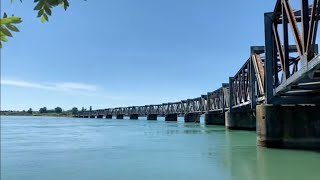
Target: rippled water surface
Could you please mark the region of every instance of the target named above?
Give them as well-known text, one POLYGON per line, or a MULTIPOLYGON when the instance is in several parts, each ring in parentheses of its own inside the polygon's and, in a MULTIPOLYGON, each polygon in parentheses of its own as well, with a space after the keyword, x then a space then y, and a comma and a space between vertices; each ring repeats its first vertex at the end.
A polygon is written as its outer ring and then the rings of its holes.
POLYGON ((89 179, 96 180, 112 179, 117 180, 138 180, 145 179, 160 180, 171 179, 178 180, 182 179, 207 180, 254 180, 259 179, 320 180, 320 152, 279 150, 256 147, 256 139, 255 132, 241 131, 229 131, 220 126, 206 126, 202 124, 185 124, 181 118, 178 122, 166 122, 161 118, 157 121, 148 121, 143 118, 136 120, 79 119, 67 118, 27 117, 1 117, 1 180, 20 180, 24 179, 37 180, 85 180, 89 179))

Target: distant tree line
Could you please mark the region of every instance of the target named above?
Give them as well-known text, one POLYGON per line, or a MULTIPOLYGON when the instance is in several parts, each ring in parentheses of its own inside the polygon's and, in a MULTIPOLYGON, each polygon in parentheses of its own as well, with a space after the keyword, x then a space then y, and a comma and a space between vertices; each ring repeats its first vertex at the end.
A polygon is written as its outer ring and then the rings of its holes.
MULTIPOLYGON (((27 109, 29 110, 15 111, 10 110, 6 111, 1 111, 0 109, 0 114, 5 115, 34 115, 36 116, 41 114, 46 115, 52 115, 59 114, 59 116, 64 116, 75 115, 80 111, 87 111, 87 109, 83 107, 82 107, 79 111, 77 107, 73 107, 72 109, 64 111, 61 107, 57 107, 53 109, 48 109, 47 107, 43 107, 36 111, 35 111, 31 108, 27 109)), ((90 106, 90 110, 92 109, 90 106)))
MULTIPOLYGON (((49 110, 45 107, 43 107, 39 109, 39 113, 57 113, 59 114, 64 112, 73 114, 74 115, 78 113, 78 109, 77 107, 73 107, 71 110, 63 111, 64 110, 60 107, 57 107, 53 109, 49 109, 49 110)), ((31 111, 32 111, 31 107, 29 110, 31 109, 31 111)))
MULTIPOLYGON (((59 114, 64 112, 65 113, 70 113, 74 115, 78 113, 79 111, 77 107, 73 107, 72 109, 64 111, 61 107, 57 107, 53 109, 47 109, 47 107, 43 107, 41 108, 40 108, 38 112, 41 113, 55 113, 59 114)), ((26 111, 24 110, 21 112, 27 112, 25 113, 32 114, 34 112, 32 108, 30 108, 26 111)), ((81 110, 82 111, 86 111, 86 110, 83 106, 81 110)))

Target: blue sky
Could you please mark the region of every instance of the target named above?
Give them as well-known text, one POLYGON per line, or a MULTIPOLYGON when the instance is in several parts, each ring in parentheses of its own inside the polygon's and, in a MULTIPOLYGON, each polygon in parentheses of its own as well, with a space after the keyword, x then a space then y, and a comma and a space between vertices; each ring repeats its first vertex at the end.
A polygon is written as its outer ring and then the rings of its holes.
POLYGON ((259 1, 255 0, 235 1, 189 0, 104 0, 72 1, 70 8, 66 11, 59 7, 54 9, 48 23, 42 23, 36 17, 36 12, 32 10, 35 5, 30 1, 17 2, 10 4, 8 0, 2 2, 1 9, 9 14, 20 15, 23 19, 23 23, 18 26, 21 32, 14 34, 14 38, 10 38, 1 51, 1 109, 23 110, 30 107, 36 110, 44 106, 51 108, 59 106, 66 110, 75 107, 88 107, 92 105, 94 109, 121 106, 154 104, 196 97, 219 88, 223 82, 227 82, 229 76, 233 76, 249 56, 251 45, 264 45, 263 16, 264 12, 273 11, 275 1, 259 1))

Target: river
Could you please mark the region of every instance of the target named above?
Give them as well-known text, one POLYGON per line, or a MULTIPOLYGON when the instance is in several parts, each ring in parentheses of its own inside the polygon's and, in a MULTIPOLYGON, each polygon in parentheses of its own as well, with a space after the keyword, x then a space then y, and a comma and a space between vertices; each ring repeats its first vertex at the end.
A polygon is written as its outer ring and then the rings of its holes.
POLYGON ((72 118, 32 117, 9 117, 1 116, 1 180, 85 180, 89 179, 96 180, 141 180, 145 179, 160 180, 215 180, 287 180, 320 180, 320 152, 312 151, 305 151, 270 149, 256 146, 256 137, 255 132, 245 131, 233 131, 225 130, 223 126, 204 126, 202 117, 200 125, 195 123, 187 124, 180 117, 178 122, 165 122, 163 118, 158 118, 158 121, 147 121, 144 117, 137 120, 80 119, 72 118))

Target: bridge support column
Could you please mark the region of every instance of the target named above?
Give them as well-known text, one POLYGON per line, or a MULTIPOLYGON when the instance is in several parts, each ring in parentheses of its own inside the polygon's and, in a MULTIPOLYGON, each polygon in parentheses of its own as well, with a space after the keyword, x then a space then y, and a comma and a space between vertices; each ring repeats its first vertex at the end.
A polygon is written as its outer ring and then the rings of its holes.
POLYGON ((185 122, 188 123, 186 122, 191 122, 200 123, 200 114, 192 113, 187 113, 189 114, 185 114, 184 117, 185 122))
POLYGON ((166 115, 165 116, 165 121, 177 121, 177 114, 168 114, 166 115))
POLYGON ((98 119, 102 119, 103 117, 103 115, 98 115, 97 117, 98 119))
POLYGON ((320 149, 320 106, 280 106, 270 105, 257 105, 257 144, 262 146, 274 148, 283 148, 306 149, 320 149))
POLYGON ((112 115, 106 115, 106 119, 112 119, 112 115))
POLYGON ((90 116, 90 118, 95 118, 94 114, 93 116, 90 116))
POLYGON ((138 120, 139 115, 137 114, 131 114, 130 117, 130 119, 134 120, 138 120))
POLYGON ((147 116, 147 120, 157 120, 157 114, 150 114, 148 115, 147 116))
POLYGON ((124 115, 118 115, 117 114, 116 119, 124 119, 124 115))
POLYGON ((225 125, 225 113, 222 112, 210 113, 211 112, 205 114, 205 124, 208 125, 225 125))
POLYGON ((256 119, 253 114, 253 112, 246 111, 236 112, 231 112, 227 111, 225 114, 225 124, 228 129, 241 130, 256 130, 256 119))

